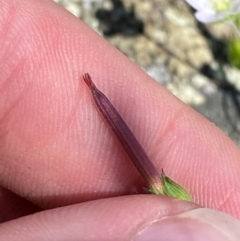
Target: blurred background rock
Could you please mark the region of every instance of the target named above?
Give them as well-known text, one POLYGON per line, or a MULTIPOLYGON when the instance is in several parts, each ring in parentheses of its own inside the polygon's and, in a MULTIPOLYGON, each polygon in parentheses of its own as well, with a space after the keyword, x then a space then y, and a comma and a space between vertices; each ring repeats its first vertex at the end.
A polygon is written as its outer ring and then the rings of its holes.
POLYGON ((141 0, 53 0, 65 8, 77 17, 81 19, 113 45, 127 56, 144 70, 148 74, 188 105, 190 105, 195 109, 217 125, 240 146, 240 99, 239 95, 240 87, 240 71, 230 66, 227 57, 227 40, 232 37, 232 29, 227 24, 219 24, 203 25, 195 20, 193 10, 186 4, 184 0, 141 0))

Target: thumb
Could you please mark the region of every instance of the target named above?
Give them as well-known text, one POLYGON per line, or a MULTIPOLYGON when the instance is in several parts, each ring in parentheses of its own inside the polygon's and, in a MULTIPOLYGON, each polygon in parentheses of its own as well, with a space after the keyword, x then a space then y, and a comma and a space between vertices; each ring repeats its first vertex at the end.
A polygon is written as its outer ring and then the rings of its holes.
POLYGON ((1 240, 16 241, 28 241, 33 240, 37 241, 60 240, 75 241, 73 240, 90 241, 154 241, 158 240, 171 241, 177 240, 178 241, 186 240, 197 241, 204 240, 213 241, 235 241, 239 240, 240 234, 240 224, 238 220, 226 214, 216 211, 200 207, 190 202, 185 202, 156 195, 132 195, 120 197, 101 199, 64 207, 48 210, 0 224, 0 232, 1 240))
POLYGON ((215 241, 235 241, 239 240, 240 234, 240 222, 236 219, 222 212, 217 211, 212 209, 202 208, 197 208, 183 213, 158 220, 145 228, 132 240, 135 241, 154 241, 158 240, 173 241, 198 241, 202 240, 215 241))

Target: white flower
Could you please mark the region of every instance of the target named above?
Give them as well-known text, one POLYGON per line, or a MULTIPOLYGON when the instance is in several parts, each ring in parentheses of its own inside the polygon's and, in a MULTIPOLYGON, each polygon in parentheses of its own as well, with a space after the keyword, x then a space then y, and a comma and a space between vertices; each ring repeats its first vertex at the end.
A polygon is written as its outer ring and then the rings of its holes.
POLYGON ((195 15, 198 20, 205 23, 209 22, 213 22, 230 18, 239 13, 240 11, 240 0, 186 0, 187 3, 197 10, 196 14, 195 15))

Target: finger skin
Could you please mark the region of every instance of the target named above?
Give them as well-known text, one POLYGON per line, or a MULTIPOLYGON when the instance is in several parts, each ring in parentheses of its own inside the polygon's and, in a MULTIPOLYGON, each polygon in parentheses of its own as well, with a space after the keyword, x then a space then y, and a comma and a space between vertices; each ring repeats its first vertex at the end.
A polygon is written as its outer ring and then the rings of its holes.
POLYGON ((0 216, 0 223, 1 223, 14 219, 27 215, 40 211, 41 209, 35 205, 34 205, 30 202, 20 197, 8 190, 1 187, 0 188, 0 211, 1 209, 0 216))
POLYGON ((238 241, 240 233, 240 222, 232 217, 220 212, 204 208, 200 208, 192 203, 176 200, 161 196, 153 195, 133 195, 92 201, 80 204, 63 207, 45 211, 8 222, 4 224, 0 225, 0 233, 3 240, 13 241, 17 240, 20 241, 36 240, 34 241, 62 240, 103 241, 114 240, 118 241, 169 240, 187 240, 196 241, 200 240, 223 241, 238 241))
POLYGON ((168 198, 151 195, 136 195, 134 196, 127 196, 105 199, 54 209, 11 221, 0 226, 0 232, 2 240, 14 241, 16 240, 20 241, 22 240, 26 241, 68 240, 95 241, 102 240, 106 241, 115 240, 128 241, 147 225, 151 224, 154 220, 173 215, 196 208, 195 204, 171 200, 168 198))
POLYGON ((45 208, 54 207, 107 197, 133 193, 135 188, 142 185, 143 181, 95 108, 89 92, 81 78, 82 74, 88 72, 100 90, 108 97, 127 123, 142 145, 159 171, 163 168, 166 174, 189 190, 195 202, 203 206, 221 210, 240 218, 240 186, 238 185, 240 169, 240 152, 235 144, 211 123, 178 100, 155 82, 140 69, 79 20, 51 1, 44 0, 40 1, 30 0, 19 1, 15 0, 9 1, 1 0, 0 29, 2 38, 0 38, 0 59, 5 60, 0 63, 0 184, 21 196, 45 208))

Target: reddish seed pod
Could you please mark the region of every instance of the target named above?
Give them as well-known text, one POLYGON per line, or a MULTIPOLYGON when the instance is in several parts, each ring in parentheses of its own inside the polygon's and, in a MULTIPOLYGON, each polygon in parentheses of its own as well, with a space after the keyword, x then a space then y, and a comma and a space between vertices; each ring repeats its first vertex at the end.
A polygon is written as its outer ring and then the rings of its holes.
POLYGON ((96 87, 88 73, 83 75, 84 81, 90 89, 92 93, 92 95, 97 107, 108 124, 133 163, 148 185, 151 193, 156 194, 163 194, 162 190, 162 186, 158 171, 156 169, 152 163, 144 150, 134 135, 120 115, 115 108, 104 94, 100 91, 96 87))

